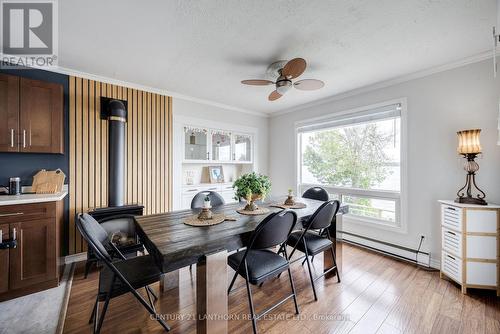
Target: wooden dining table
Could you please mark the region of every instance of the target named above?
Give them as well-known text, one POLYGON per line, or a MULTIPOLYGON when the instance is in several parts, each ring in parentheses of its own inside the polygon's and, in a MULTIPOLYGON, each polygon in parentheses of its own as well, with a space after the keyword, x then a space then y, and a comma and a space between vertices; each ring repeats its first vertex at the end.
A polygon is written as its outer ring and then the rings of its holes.
MULTIPOLYGON (((201 210, 184 210, 152 215, 140 216, 135 217, 137 232, 147 249, 164 273, 173 273, 178 276, 178 269, 191 265, 196 263, 196 307, 197 333, 227 333, 228 300, 227 302, 228 274, 227 258, 228 253, 246 246, 250 236, 256 227, 268 214, 250 216, 237 213, 236 210, 242 207, 242 203, 231 203, 211 209, 215 213, 222 213, 233 220, 228 220, 216 225, 206 226, 192 226, 184 224, 184 220, 201 210)), ((295 229, 302 229, 300 219, 313 213, 324 202, 305 198, 298 198, 295 200, 306 204, 306 208, 300 209, 291 209, 297 213, 298 218, 295 229)), ((272 197, 257 205, 261 208, 268 208, 270 213, 284 210, 271 205, 283 202, 285 198, 272 197)), ((334 236, 341 225, 342 215, 348 211, 348 205, 342 205, 331 227, 330 235, 334 236)), ((337 265, 341 271, 342 256, 341 243, 334 237, 337 265)), ((324 270, 333 267, 333 261, 329 252, 324 252, 324 270)))

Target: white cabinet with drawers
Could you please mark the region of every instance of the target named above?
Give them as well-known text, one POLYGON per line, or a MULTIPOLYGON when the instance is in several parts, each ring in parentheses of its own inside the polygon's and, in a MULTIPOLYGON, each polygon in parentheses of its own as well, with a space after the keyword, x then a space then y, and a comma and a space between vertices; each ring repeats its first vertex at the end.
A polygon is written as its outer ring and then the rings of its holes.
POLYGON ((494 289, 500 297, 500 206, 491 204, 484 206, 464 204, 441 200, 441 242, 442 246, 441 267, 441 277, 446 277, 455 281, 462 286, 462 292, 466 293, 468 288, 475 288, 494 289))
POLYGON ((191 202, 195 195, 200 192, 207 191, 213 191, 219 193, 224 199, 225 203, 232 203, 236 202, 235 198, 235 192, 232 187, 232 183, 219 183, 217 184, 204 184, 184 186, 182 190, 181 209, 189 209, 191 206, 191 202))

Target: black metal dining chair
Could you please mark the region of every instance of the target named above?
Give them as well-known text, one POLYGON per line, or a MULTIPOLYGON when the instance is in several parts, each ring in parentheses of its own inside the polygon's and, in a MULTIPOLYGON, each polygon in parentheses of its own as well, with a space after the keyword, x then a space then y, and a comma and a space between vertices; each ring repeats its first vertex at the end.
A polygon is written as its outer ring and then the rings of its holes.
POLYGON ((295 288, 289 265, 288 256, 285 248, 282 256, 269 249, 276 246, 282 247, 285 243, 290 235, 297 221, 297 216, 295 212, 284 210, 279 212, 268 215, 257 227, 250 238, 250 241, 246 249, 235 253, 228 257, 228 265, 236 271, 228 289, 229 294, 238 275, 242 276, 245 280, 252 319, 253 332, 257 334, 257 320, 269 312, 281 305, 290 298, 293 298, 295 306, 296 314, 300 314, 297 302, 295 288), (259 314, 255 313, 250 284, 257 285, 271 277, 275 277, 284 271, 288 271, 291 288, 292 293, 274 305, 259 314))
POLYGON ((225 204, 224 198, 218 193, 217 192, 209 191, 204 191, 197 193, 194 197, 191 202, 191 209, 198 209, 202 208, 204 204, 204 200, 207 195, 210 199, 211 205, 214 208, 225 204))
MULTIPOLYGON (((339 283, 341 282, 337 265, 334 244, 331 240, 329 228, 340 207, 340 202, 337 200, 331 200, 324 203, 311 215, 306 224, 306 227, 301 231, 292 232, 287 241, 287 245, 293 247, 290 257, 291 258, 297 249, 304 254, 307 264, 315 301, 318 301, 314 282, 334 270, 339 283), (333 266, 325 271, 320 275, 315 278, 313 278, 309 256, 313 256, 330 249, 333 260, 333 266)), ((292 262, 301 260, 304 257, 300 257, 292 262)), ((286 247, 282 247, 280 251, 286 250, 286 247)))
POLYGON ((171 329, 156 312, 154 304, 158 298, 148 285, 158 282, 162 273, 151 255, 140 256, 128 259, 109 241, 107 233, 94 218, 87 214, 80 214, 76 222, 77 227, 83 237, 87 242, 94 254, 104 265, 100 272, 99 277, 98 291, 89 323, 93 323, 93 333, 100 333, 109 303, 111 299, 129 292, 133 294, 138 300, 167 332, 171 329), (108 251, 110 248, 121 255, 121 260, 113 261, 111 256, 108 251), (141 288, 145 288, 149 303, 136 291, 141 288), (104 302, 101 313, 99 317, 99 302, 104 302))

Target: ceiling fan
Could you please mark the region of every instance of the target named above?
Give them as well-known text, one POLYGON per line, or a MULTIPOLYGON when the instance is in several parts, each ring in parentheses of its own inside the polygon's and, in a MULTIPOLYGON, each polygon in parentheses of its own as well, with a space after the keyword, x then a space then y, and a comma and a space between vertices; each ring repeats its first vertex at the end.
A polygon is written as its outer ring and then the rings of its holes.
POLYGON ((274 81, 261 79, 241 80, 242 84, 258 86, 275 85, 276 89, 268 96, 268 101, 275 101, 284 95, 292 86, 300 90, 316 90, 321 88, 325 85, 323 81, 314 79, 305 79, 294 82, 291 81, 302 75, 305 70, 307 65, 305 60, 302 58, 295 58, 287 62, 285 61, 279 61, 269 65, 268 72, 269 74, 278 78, 274 81))

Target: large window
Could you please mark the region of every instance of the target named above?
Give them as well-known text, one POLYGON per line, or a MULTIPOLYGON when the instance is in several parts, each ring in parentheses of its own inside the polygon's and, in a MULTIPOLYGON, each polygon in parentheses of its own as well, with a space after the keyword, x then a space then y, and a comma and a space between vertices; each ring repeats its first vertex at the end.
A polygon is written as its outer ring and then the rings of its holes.
POLYGON ((349 205, 350 211, 348 218, 364 222, 387 225, 393 227, 401 227, 402 154, 402 137, 401 104, 390 105, 344 114, 309 122, 297 127, 299 148, 299 187, 301 191, 318 184, 328 190, 332 198, 336 198, 349 205))

